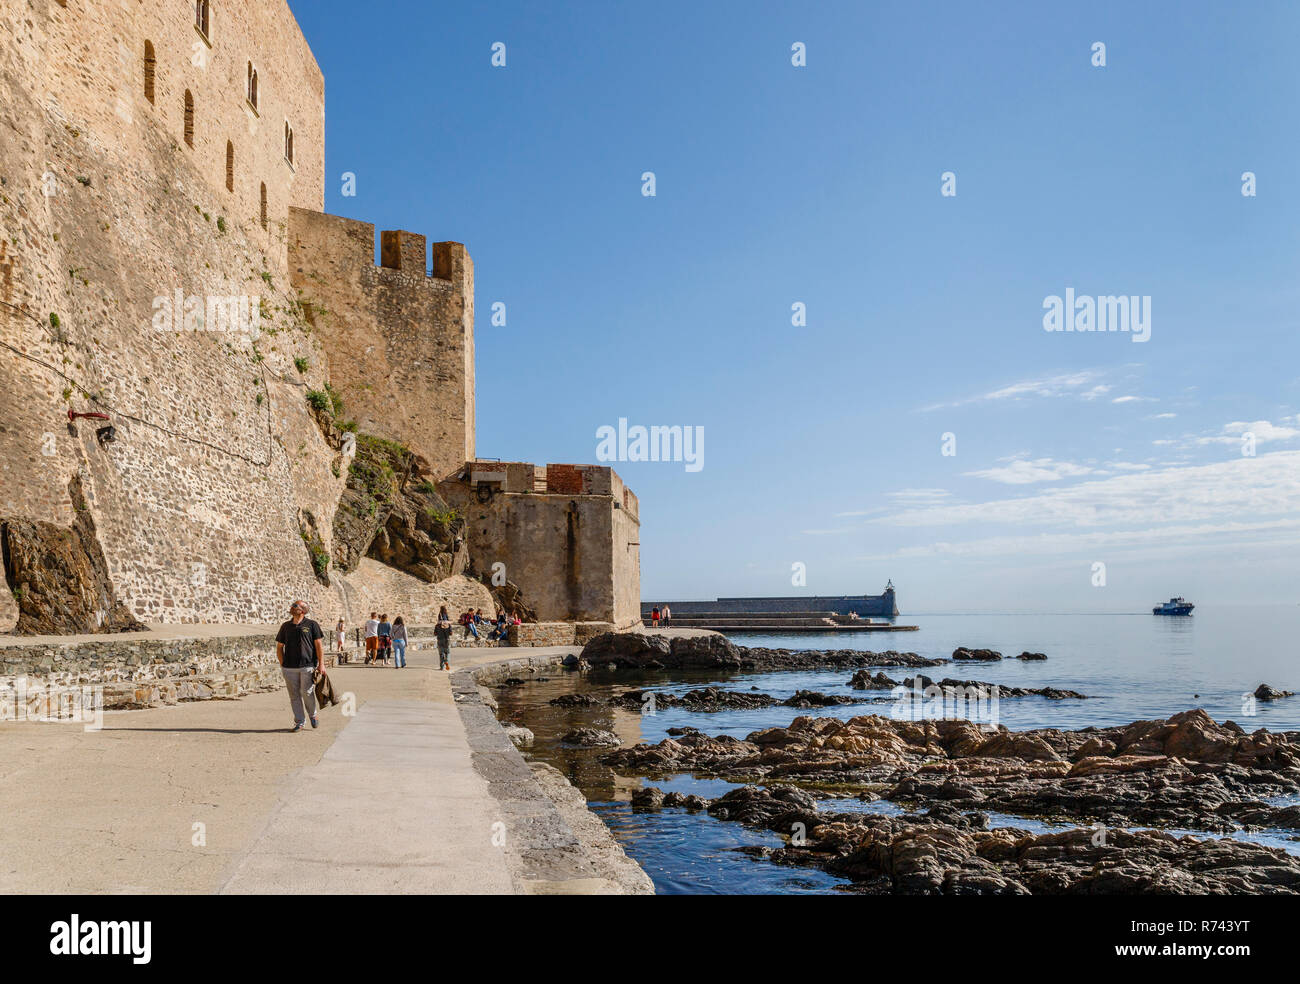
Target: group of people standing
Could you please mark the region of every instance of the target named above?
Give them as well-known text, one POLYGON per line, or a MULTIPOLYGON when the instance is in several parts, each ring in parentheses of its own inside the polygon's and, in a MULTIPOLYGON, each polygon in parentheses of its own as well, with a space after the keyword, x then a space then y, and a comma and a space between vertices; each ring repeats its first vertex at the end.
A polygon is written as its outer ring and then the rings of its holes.
MULTIPOLYGON (((395 668, 406 668, 406 650, 408 639, 406 625, 402 616, 397 616, 391 624, 387 613, 380 614, 372 611, 365 625, 365 665, 381 662, 386 667, 391 653, 395 668)), ((346 631, 344 620, 340 618, 336 627, 337 642, 339 651, 344 649, 346 631)))
MULTIPOLYGON (((406 652, 408 644, 408 630, 403 616, 398 616, 390 623, 388 614, 371 611, 364 627, 365 665, 380 664, 387 666, 391 656, 394 668, 407 668, 406 652)), ((508 644, 510 626, 523 624, 520 615, 498 609, 495 618, 490 620, 485 617, 482 610, 467 609, 457 618, 462 630, 462 639, 481 638, 485 632, 487 641, 500 645, 508 644)), ((450 639, 454 627, 446 606, 441 606, 434 632, 439 651, 440 669, 450 669, 450 639)), ((344 618, 339 618, 335 630, 335 648, 340 653, 345 651, 347 631, 344 618)))
POLYGON ((661 626, 665 627, 670 627, 671 617, 671 611, 668 605, 664 604, 663 606, 656 606, 652 608, 651 617, 652 627, 657 628, 661 626))

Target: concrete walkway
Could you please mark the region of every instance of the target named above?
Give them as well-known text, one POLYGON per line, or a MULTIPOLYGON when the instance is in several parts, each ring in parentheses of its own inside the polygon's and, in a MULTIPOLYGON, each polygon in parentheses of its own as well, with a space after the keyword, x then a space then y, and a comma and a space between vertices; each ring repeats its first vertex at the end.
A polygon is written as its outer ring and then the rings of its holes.
MULTIPOLYGON (((483 734, 471 739, 453 694, 452 673, 439 672, 434 650, 412 650, 407 670, 347 665, 330 671, 338 695, 351 694, 356 713, 346 717, 343 704, 320 711, 321 729, 292 734, 287 696, 281 692, 106 714, 103 731, 85 731, 79 723, 0 722, 0 792, 7 820, 0 828, 0 891, 92 893, 490 893, 612 890, 612 881, 566 875, 558 883, 522 882, 510 848, 502 849, 501 824, 514 822, 474 765, 482 755, 483 734)), ((509 659, 578 651, 559 649, 453 649, 454 669, 509 659)), ((554 783, 518 758, 506 740, 508 755, 492 752, 525 779, 554 783)), ((557 826, 577 828, 591 818, 579 802, 557 826)))
POLYGON ((343 892, 365 894, 454 892, 482 894, 511 893, 512 885, 502 852, 492 846, 494 815, 484 782, 474 773, 457 711, 449 703, 402 699, 368 701, 320 759, 298 777, 291 792, 239 864, 222 893, 343 892))

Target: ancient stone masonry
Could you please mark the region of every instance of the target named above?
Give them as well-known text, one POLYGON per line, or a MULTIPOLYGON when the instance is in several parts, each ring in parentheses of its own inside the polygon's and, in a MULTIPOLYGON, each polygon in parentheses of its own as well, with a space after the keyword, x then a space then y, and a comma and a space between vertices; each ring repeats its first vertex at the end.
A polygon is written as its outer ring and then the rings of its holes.
POLYGON ((437 486, 444 499, 465 517, 466 536, 475 565, 486 572, 498 571, 523 590, 541 621, 606 622, 623 628, 639 621, 639 503, 609 467, 469 461, 437 486))
POLYGON ((70 481, 69 492, 76 518, 70 530, 43 522, 0 519, 0 550, 3 556, 3 569, 20 613, 16 627, 18 633, 43 634, 74 633, 89 625, 100 632, 118 632, 145 629, 115 597, 79 476, 70 481))
POLYGON ((636 500, 610 470, 556 465, 555 486, 500 519, 511 536, 474 534, 468 511, 446 496, 439 482, 475 459, 473 264, 464 246, 398 231, 381 233, 376 266, 374 226, 324 214, 324 78, 285 0, 220 0, 196 18, 196 4, 155 0, 7 0, 0 9, 0 510, 9 550, 5 591, 0 591, 0 632, 90 632, 144 622, 276 622, 292 597, 307 597, 321 622, 361 618, 372 608, 403 611, 410 621, 431 621, 440 606, 492 609, 498 583, 480 580, 496 560, 509 568, 508 595, 541 618, 631 624, 640 592, 636 500), (391 494, 380 502, 356 471, 376 462, 374 447, 390 447, 391 494))
POLYGON ((448 242, 433 244, 431 275, 426 237, 403 231, 381 233, 381 266, 373 263, 376 242, 374 225, 296 208, 290 210, 288 257, 292 282, 302 299, 305 313, 330 356, 332 382, 361 431, 404 443, 430 463, 432 471, 441 476, 475 454, 473 302, 473 264, 463 244, 448 242))

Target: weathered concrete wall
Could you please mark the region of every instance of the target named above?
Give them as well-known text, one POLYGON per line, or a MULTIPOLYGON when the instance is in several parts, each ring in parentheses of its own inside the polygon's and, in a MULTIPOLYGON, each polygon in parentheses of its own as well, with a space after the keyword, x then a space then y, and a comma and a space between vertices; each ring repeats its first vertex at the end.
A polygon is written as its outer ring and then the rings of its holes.
POLYGON ((382 233, 381 266, 374 265, 375 228, 372 224, 291 208, 288 254, 291 277, 331 363, 332 384, 344 399, 344 416, 355 419, 361 431, 401 442, 428 460, 435 474, 444 474, 475 455, 474 420, 473 264, 463 244, 447 242, 433 244, 431 277, 425 237, 404 231, 382 233))

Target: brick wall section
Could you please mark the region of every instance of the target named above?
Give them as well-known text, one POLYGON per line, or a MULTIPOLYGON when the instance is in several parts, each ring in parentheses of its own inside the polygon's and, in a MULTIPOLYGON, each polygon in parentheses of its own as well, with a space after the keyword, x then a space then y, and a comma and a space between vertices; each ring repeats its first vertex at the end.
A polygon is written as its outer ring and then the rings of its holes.
POLYGON ((583 493, 583 476, 576 466, 561 464, 548 464, 546 472, 547 492, 552 494, 575 495, 583 493))

